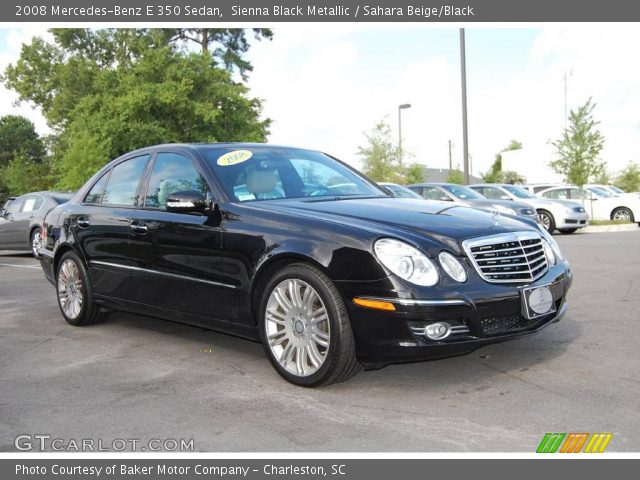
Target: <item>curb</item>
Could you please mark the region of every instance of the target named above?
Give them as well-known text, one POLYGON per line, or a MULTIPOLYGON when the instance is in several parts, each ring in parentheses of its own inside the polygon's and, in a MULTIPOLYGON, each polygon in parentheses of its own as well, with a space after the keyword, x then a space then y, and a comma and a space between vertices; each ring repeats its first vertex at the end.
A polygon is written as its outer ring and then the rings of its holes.
POLYGON ((607 225, 602 225, 588 226, 581 229, 577 232, 584 233, 605 233, 618 232, 639 231, 639 225, 635 223, 631 223, 629 224, 607 225))

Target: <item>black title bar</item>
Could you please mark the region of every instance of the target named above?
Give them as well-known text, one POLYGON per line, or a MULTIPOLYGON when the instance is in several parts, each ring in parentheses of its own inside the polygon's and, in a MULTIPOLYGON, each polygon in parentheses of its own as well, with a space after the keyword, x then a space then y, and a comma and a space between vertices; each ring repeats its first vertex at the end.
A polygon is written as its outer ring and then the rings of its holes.
POLYGON ((631 22, 640 20, 640 3, 628 0, 609 0, 605 1, 587 0, 425 0, 379 0, 375 1, 359 0, 328 1, 318 0, 305 1, 285 0, 269 2, 261 0, 39 0, 8 0, 0 4, 0 22, 85 22, 195 22, 217 23, 226 22, 247 22, 264 24, 278 22, 518 22, 611 22, 620 21, 631 22))

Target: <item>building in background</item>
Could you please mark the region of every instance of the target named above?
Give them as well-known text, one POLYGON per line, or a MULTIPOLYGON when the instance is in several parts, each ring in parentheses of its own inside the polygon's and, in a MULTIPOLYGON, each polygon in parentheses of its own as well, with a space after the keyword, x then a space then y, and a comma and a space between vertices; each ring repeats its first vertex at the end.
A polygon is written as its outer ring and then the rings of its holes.
POLYGON ((514 171, 522 175, 526 178, 527 183, 563 183, 563 176, 557 173, 549 166, 549 162, 555 158, 555 150, 552 145, 548 144, 535 147, 527 147, 516 150, 502 152, 502 171, 514 171))

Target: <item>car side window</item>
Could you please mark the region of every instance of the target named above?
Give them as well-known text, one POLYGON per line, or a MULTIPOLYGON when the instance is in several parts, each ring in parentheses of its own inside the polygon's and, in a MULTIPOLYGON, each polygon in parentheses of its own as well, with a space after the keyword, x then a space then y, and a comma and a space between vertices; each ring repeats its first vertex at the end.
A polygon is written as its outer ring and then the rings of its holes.
POLYGON ((187 191, 194 190, 206 195, 208 190, 206 182, 195 166, 192 160, 179 154, 171 153, 159 153, 157 156, 153 166, 144 204, 146 207, 159 208, 166 208, 166 201, 170 194, 180 191, 187 191))
POLYGON ((480 193, 486 197, 486 198, 491 199, 498 199, 496 200, 502 199, 505 195, 503 192, 496 188, 492 187, 482 187, 482 192, 480 193))
POLYGON ((84 203, 89 204, 100 204, 102 200, 102 194, 106 183, 109 176, 110 171, 108 171, 102 175, 89 191, 85 197, 84 203))
POLYGON ((38 195, 30 195, 25 197, 22 207, 20 211, 25 213, 39 210, 43 203, 43 198, 38 195))
POLYGON ((432 187, 424 187, 422 195, 424 199, 431 200, 441 200, 444 195, 444 194, 437 189, 432 187))
POLYGON ((544 197, 546 198, 558 200, 563 199, 567 199, 568 197, 567 190, 565 189, 559 189, 555 190, 552 190, 543 194, 544 197))
POLYGON ((20 211, 24 202, 24 198, 19 198, 10 203, 6 210, 5 216, 9 214, 14 215, 20 211))
POLYGON ((120 163, 113 168, 102 197, 102 205, 113 205, 132 206, 136 204, 136 194, 138 185, 150 156, 148 155, 138 156, 120 163))

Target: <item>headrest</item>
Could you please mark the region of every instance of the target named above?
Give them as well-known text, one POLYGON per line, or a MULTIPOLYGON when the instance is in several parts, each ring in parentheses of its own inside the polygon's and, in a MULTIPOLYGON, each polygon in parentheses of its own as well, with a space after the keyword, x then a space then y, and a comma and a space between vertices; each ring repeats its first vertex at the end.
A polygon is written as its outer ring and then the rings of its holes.
POLYGON ((253 194, 262 194, 273 191, 276 186, 277 180, 276 174, 272 171, 256 170, 258 171, 253 171, 248 174, 246 183, 248 191, 253 194))

